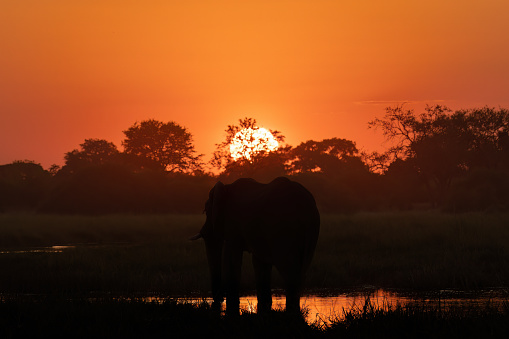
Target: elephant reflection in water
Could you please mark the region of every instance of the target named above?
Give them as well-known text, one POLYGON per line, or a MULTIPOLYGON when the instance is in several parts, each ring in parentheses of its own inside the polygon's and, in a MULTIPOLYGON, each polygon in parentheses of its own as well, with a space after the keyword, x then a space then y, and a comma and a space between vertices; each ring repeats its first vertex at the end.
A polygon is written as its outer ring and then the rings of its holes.
POLYGON ((239 286, 243 251, 251 252, 256 281, 258 313, 271 311, 272 299, 270 286, 272 265, 276 268, 284 280, 286 295, 286 310, 295 313, 300 312, 300 295, 305 273, 311 261, 316 245, 319 233, 320 216, 314 199, 310 192, 301 185, 284 177, 280 177, 267 184, 259 183, 252 179, 240 179, 230 184, 217 183, 211 190, 205 205, 206 221, 199 233, 191 239, 204 238, 212 282, 213 307, 220 308, 226 293, 226 314, 239 314, 239 286))

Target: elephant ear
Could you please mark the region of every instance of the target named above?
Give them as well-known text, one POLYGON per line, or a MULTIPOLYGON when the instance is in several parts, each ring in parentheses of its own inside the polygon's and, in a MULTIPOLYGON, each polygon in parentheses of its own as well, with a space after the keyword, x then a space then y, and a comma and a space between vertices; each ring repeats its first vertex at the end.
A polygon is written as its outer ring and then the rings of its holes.
POLYGON ((209 198, 212 202, 210 217, 214 233, 219 234, 223 233, 224 227, 225 210, 226 200, 226 192, 225 185, 219 181, 210 192, 209 198))

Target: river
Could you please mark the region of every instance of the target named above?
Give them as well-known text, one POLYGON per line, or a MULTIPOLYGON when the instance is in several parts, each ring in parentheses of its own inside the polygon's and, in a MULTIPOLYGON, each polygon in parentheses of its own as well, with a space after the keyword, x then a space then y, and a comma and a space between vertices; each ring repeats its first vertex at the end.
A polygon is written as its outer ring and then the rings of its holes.
MULTIPOLYGON (((434 309, 447 310, 452 306, 468 309, 487 306, 502 307, 509 299, 507 290, 502 288, 470 292, 451 290, 444 290, 436 292, 415 292, 393 291, 369 288, 364 290, 345 293, 333 293, 333 292, 310 294, 301 297, 301 309, 306 310, 306 322, 311 323, 327 324, 334 320, 344 319, 346 312, 352 310, 362 310, 365 305, 370 305, 377 309, 383 309, 394 308, 398 305, 405 307, 410 305, 425 306, 434 309)), ((256 312, 257 299, 255 295, 240 297, 240 306, 241 312, 256 312)), ((285 295, 276 293, 273 297, 273 309, 285 309, 285 295)), ((204 301, 212 302, 211 298, 184 298, 181 300, 196 303, 204 301)), ((154 297, 142 298, 152 302, 163 302, 165 298, 154 297)))

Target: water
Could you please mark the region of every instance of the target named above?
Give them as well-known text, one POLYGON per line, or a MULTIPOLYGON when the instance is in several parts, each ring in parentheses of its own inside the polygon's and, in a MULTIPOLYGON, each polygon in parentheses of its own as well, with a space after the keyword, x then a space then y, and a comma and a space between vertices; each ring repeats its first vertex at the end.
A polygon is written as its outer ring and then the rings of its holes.
MULTIPOLYGON (((494 307, 501 307, 509 298, 506 290, 500 289, 479 291, 469 293, 462 291, 446 290, 427 293, 418 293, 398 292, 380 289, 373 289, 369 291, 359 291, 337 294, 311 294, 301 297, 301 308, 307 311, 306 322, 311 323, 327 324, 332 321, 345 319, 345 312, 352 310, 362 310, 368 299, 370 304, 376 309, 383 309, 394 308, 398 305, 405 307, 409 305, 426 306, 445 311, 452 306, 460 306, 466 309, 474 307, 482 308, 488 304, 494 307)), ((242 313, 247 312, 251 313, 256 312, 257 298, 253 295, 240 297, 240 308, 242 313)), ((285 295, 275 294, 273 298, 273 309, 285 309, 285 295)), ((184 298, 183 301, 198 303, 205 301, 212 304, 211 298, 184 298)), ((148 302, 163 302, 165 298, 150 297, 142 299, 148 302)))
MULTIPOLYGON (((413 305, 427 308, 431 310, 440 310, 445 311, 454 306, 454 312, 468 311, 478 308, 481 312, 487 306, 500 309, 507 306, 509 295, 507 289, 501 289, 487 290, 467 293, 463 291, 446 290, 437 292, 421 293, 398 292, 380 289, 375 289, 336 294, 310 294, 301 297, 301 309, 305 310, 306 320, 309 324, 316 324, 321 325, 344 319, 346 313, 352 310, 361 313, 365 305, 370 305, 376 310, 394 308, 399 305, 403 307, 413 305)), ((177 300, 184 303, 200 303, 204 302, 212 303, 212 298, 187 297, 179 298, 168 296, 117 296, 113 299, 126 301, 135 300, 150 303, 163 303, 169 300, 177 300)), ((256 312, 257 301, 254 295, 240 297, 240 313, 252 313, 256 312)), ((285 295, 276 293, 272 298, 273 302, 272 308, 276 310, 285 310, 285 295)), ((28 295, 23 296, 33 300, 44 299, 43 295, 28 295)), ((102 299, 101 292, 94 297, 89 297, 90 303, 102 299)), ((11 296, 0 294, 0 301, 9 300, 11 296)), ((226 306, 223 302, 223 312, 226 306)), ((21 297, 17 293, 16 297, 21 297)))
POLYGON ((113 243, 104 244, 96 243, 83 243, 72 245, 57 245, 42 247, 33 247, 18 249, 0 250, 0 254, 15 254, 38 253, 63 253, 68 250, 72 249, 81 248, 100 248, 114 246, 122 246, 128 244, 121 242, 117 242, 113 243))
MULTIPOLYGON (((394 308, 398 305, 405 306, 412 304, 445 310, 453 306, 458 306, 467 308, 478 307, 482 308, 488 304, 494 307, 500 307, 509 300, 509 292, 502 288, 472 292, 449 290, 444 290, 426 293, 397 291, 370 288, 346 293, 336 293, 332 291, 326 291, 322 293, 309 294, 301 297, 301 309, 306 310, 308 323, 327 324, 334 320, 344 319, 345 313, 351 310, 362 310, 367 301, 376 308, 386 309, 390 307, 394 308)), ((70 245, 55 245, 55 246, 15 250, 0 251, 0 254, 44 253, 61 253, 77 247, 70 245)), ((256 312, 257 300, 255 295, 240 297, 240 306, 241 312, 256 312)), ((273 296, 273 309, 285 309, 285 295, 276 291, 273 296)), ((144 297, 136 299, 148 302, 164 302, 172 297, 144 297)), ((212 304, 212 298, 179 298, 184 302, 199 303, 205 301, 212 304)), ((97 247, 101 247, 101 244, 82 244, 78 246, 97 247)), ((126 296, 119 299, 127 300, 133 298, 126 296)))
POLYGON ((76 246, 70 245, 56 245, 54 246, 44 247, 19 250, 8 250, 0 251, 0 254, 16 254, 35 253, 61 253, 68 249, 76 248, 76 246))

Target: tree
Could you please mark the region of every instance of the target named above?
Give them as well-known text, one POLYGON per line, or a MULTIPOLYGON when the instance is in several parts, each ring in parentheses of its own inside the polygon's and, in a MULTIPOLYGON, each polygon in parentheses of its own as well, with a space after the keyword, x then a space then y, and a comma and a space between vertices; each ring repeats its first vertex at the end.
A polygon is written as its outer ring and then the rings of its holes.
POLYGON ((80 144, 80 149, 75 149, 72 151, 66 153, 64 157, 65 163, 61 170, 64 173, 72 174, 79 170, 90 166, 101 165, 118 161, 120 153, 114 144, 103 139, 85 139, 84 143, 80 144))
POLYGON ((468 160, 470 168, 478 168, 483 167, 493 169, 500 167, 507 168, 509 157, 509 110, 501 108, 497 110, 489 107, 477 108, 479 109, 462 110, 456 113, 465 117, 465 122, 472 139, 470 146, 470 156, 468 160))
POLYGON ((239 125, 229 125, 225 131, 226 135, 225 139, 221 144, 216 144, 216 150, 210 163, 226 175, 239 175, 248 176, 261 171, 272 172, 271 176, 284 174, 284 164, 286 160, 286 155, 291 147, 282 144, 286 138, 278 130, 268 130, 272 136, 279 144, 277 151, 269 151, 266 147, 266 140, 262 137, 257 144, 256 149, 252 147, 252 143, 255 133, 245 133, 246 143, 240 146, 245 148, 239 153, 245 154, 250 156, 242 156, 235 160, 231 154, 230 147, 234 141, 238 133, 244 130, 257 131, 261 129, 254 118, 247 118, 239 119, 239 125))
POLYGON ((201 164, 200 159, 202 155, 196 155, 191 134, 183 127, 172 121, 165 123, 152 119, 134 123, 135 124, 124 131, 126 137, 122 143, 126 154, 133 157, 144 167, 155 167, 170 172, 176 172, 183 173, 201 171, 201 164))
POLYGON ((434 106, 426 106, 425 112, 418 115, 412 110, 403 110, 402 105, 394 108, 388 107, 383 118, 374 120, 369 123, 369 127, 380 128, 388 140, 394 143, 386 153, 386 158, 393 162, 398 159, 410 160, 416 171, 423 179, 434 196, 434 202, 440 202, 451 185, 452 179, 476 167, 485 167, 489 168, 503 162, 505 152, 504 137, 509 132, 509 111, 502 109, 497 111, 491 108, 475 109, 452 112, 449 108, 439 105, 434 106))
POLYGON ((393 144, 386 153, 388 158, 393 162, 399 159, 405 160, 412 159, 410 163, 421 176, 434 196, 435 203, 442 199, 445 191, 450 185, 452 178, 465 168, 465 152, 468 148, 469 139, 467 135, 462 114, 451 115, 451 110, 445 106, 438 105, 434 106, 426 106, 425 111, 419 115, 415 114, 413 110, 403 110, 403 106, 387 107, 385 115, 382 119, 375 119, 369 123, 369 127, 381 128, 383 133, 393 144))
POLYGON ((376 118, 368 123, 369 128, 380 128, 387 140, 393 143, 387 152, 388 154, 392 154, 393 158, 405 158, 413 155, 412 146, 416 141, 438 134, 444 130, 444 123, 447 119, 447 114, 451 112, 449 108, 439 105, 434 106, 426 106, 425 112, 417 116, 413 110, 404 110, 403 106, 387 107, 383 119, 376 118))
POLYGON ((287 168, 288 172, 294 179, 309 188, 315 195, 317 203, 323 211, 339 211, 343 212, 356 210, 362 206, 367 208, 373 204, 369 196, 375 196, 376 188, 373 180, 373 176, 363 162, 353 141, 339 138, 331 138, 318 141, 310 140, 302 143, 291 150, 287 168))
POLYGON ((381 186, 380 188, 383 193, 383 198, 382 205, 389 208, 396 207, 402 209, 408 209, 418 204, 422 206, 430 202, 430 191, 425 182, 417 170, 413 158, 408 158, 404 160, 398 158, 390 164, 382 176, 379 177, 381 186))
POLYGON ((389 168, 391 164, 390 161, 392 158, 390 153, 386 152, 379 152, 375 151, 373 152, 363 152, 362 155, 363 162, 369 167, 370 172, 380 174, 386 173, 389 168))
POLYGON ((359 153, 353 141, 339 138, 332 138, 319 141, 310 140, 300 144, 291 151, 289 170, 292 174, 307 172, 319 172, 331 174, 348 166, 353 164, 363 166, 362 162, 358 154, 359 153))
POLYGON ((42 199, 46 194, 49 188, 51 181, 51 174, 47 171, 43 169, 41 165, 28 160, 22 161, 15 161, 9 164, 0 165, 0 211, 12 209, 33 209, 42 199))
POLYGON ((261 182, 268 182, 277 177, 287 175, 285 164, 288 152, 284 150, 277 150, 279 151, 269 152, 265 154, 256 156, 250 161, 246 159, 240 159, 236 161, 233 161, 228 164, 220 175, 220 179, 226 182, 232 182, 237 179, 243 177, 247 177, 252 178, 261 182))

